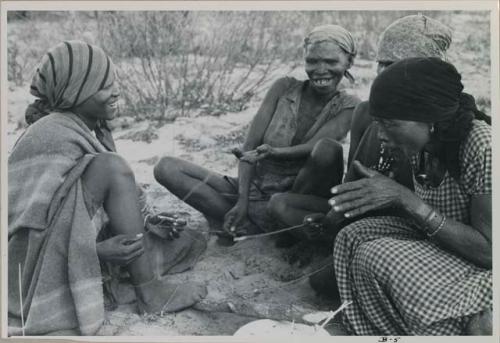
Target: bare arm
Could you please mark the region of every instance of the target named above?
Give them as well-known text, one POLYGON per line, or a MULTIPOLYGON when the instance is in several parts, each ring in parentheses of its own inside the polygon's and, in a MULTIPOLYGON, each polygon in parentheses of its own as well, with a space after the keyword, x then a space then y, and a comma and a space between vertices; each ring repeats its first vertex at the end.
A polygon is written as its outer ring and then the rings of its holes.
POLYGON ((331 191, 335 195, 330 201, 334 211, 342 213, 347 217, 355 217, 372 210, 390 207, 396 207, 402 209, 417 223, 419 228, 430 234, 437 232, 429 239, 433 239, 445 249, 483 268, 491 268, 492 263, 491 226, 491 214, 492 210, 491 195, 472 195, 470 208, 471 226, 461 223, 447 217, 442 228, 435 224, 430 229, 426 221, 433 208, 427 204, 409 189, 389 178, 362 165, 356 160, 353 165, 364 179, 346 183, 336 186, 331 191))
MULTIPOLYGON (((280 79, 274 83, 266 95, 257 113, 252 122, 245 142, 243 146, 243 151, 246 152, 254 149, 262 143, 265 132, 272 118, 278 102, 279 98, 286 88, 286 79, 280 79)), ((238 171, 239 187, 239 201, 247 202, 250 182, 254 173, 254 165, 249 163, 239 163, 238 171)))
POLYGON ((305 143, 287 147, 279 147, 273 148, 269 158, 280 160, 289 159, 296 159, 305 158, 309 156, 315 144, 322 138, 330 138, 338 141, 344 139, 349 130, 353 113, 353 108, 348 108, 343 110, 336 116, 325 124, 310 140, 305 143))
MULTIPOLYGON (((491 269, 491 195, 477 195, 472 197, 470 210, 471 222, 470 226, 456 221, 450 218, 446 218, 445 225, 432 237, 444 248, 460 256, 481 267, 491 269)), ((418 197, 417 200, 409 198, 405 205, 406 209, 415 220, 422 222, 424 219, 421 214, 415 213, 415 209, 423 203, 418 197)))
MULTIPOLYGON (((445 224, 436 234, 433 238, 444 248, 458 255, 483 268, 491 269, 492 265, 492 242, 491 238, 492 226, 492 206, 491 195, 476 195, 472 197, 470 209, 471 222, 470 226, 456 221, 447 217, 445 224)), ((424 219, 417 209, 424 203, 421 199, 416 197, 403 202, 405 208, 415 220, 422 223, 424 219)))
MULTIPOLYGON (((262 143, 265 132, 272 118, 280 96, 286 90, 287 82, 284 78, 275 82, 266 95, 257 113, 252 122, 245 142, 243 146, 243 152, 253 150, 262 143)), ((223 228, 232 234, 236 233, 239 227, 244 223, 247 216, 248 208, 250 183, 255 171, 255 165, 252 163, 248 163, 241 160, 238 167, 238 199, 234 207, 226 213, 224 220, 223 228)))
POLYGON ((350 144, 348 161, 348 165, 351 165, 352 159, 357 149, 363 135, 367 128, 371 124, 372 120, 369 114, 368 102, 365 101, 359 104, 354 110, 352 117, 350 144))

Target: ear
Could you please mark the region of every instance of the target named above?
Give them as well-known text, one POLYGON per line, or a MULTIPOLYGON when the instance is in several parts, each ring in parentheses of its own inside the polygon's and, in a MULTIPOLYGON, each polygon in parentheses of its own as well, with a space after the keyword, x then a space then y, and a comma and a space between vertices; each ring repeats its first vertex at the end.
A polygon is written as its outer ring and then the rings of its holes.
POLYGON ((347 55, 348 63, 346 67, 346 70, 348 70, 352 67, 354 63, 354 58, 356 58, 352 55, 344 51, 345 54, 347 55))

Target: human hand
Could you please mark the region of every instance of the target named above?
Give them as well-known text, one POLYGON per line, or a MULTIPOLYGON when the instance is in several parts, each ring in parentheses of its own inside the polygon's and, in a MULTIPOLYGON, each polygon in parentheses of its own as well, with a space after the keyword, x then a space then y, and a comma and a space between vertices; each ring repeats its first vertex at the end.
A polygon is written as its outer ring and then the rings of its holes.
POLYGON ((180 236, 180 232, 184 230, 184 226, 186 226, 186 221, 177 217, 177 215, 173 215, 169 213, 165 212, 160 213, 146 216, 145 225, 145 229, 162 238, 168 240, 172 240, 180 236))
POLYGON ((247 205, 242 203, 238 201, 234 207, 226 213, 224 218, 223 229, 231 235, 234 236, 241 230, 242 225, 244 225, 247 219, 247 205))
POLYGON ((312 213, 304 217, 303 224, 305 225, 304 230, 302 230, 309 240, 313 240, 321 237, 324 230, 324 226, 325 214, 321 213, 312 213))
POLYGON ((114 264, 122 266, 130 263, 144 253, 143 238, 143 234, 133 235, 129 235, 121 234, 100 242, 98 242, 96 246, 99 259, 114 264))
POLYGON ((252 164, 257 162, 257 161, 271 157, 275 152, 274 148, 267 144, 263 144, 259 146, 254 150, 251 150, 243 153, 242 157, 239 159, 242 161, 247 162, 252 164))
POLYGON ((331 191, 334 196, 329 200, 329 204, 333 206, 333 210, 337 212, 344 212, 344 216, 349 218, 361 215, 369 211, 390 207, 403 207, 406 197, 416 197, 410 190, 394 181, 390 178, 383 175, 362 165, 359 161, 353 161, 353 167, 358 174, 364 178, 356 181, 349 182, 333 187, 331 191))

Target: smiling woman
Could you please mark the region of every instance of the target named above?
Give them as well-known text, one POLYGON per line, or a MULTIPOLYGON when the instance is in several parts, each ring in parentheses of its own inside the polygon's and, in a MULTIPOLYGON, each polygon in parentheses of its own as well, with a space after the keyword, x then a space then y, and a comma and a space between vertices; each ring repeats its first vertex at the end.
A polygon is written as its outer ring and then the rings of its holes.
MULTIPOLYGON (((111 133, 105 123, 116 114, 119 93, 115 86, 114 65, 101 48, 78 41, 60 43, 45 54, 31 84, 31 93, 39 99, 26 110, 26 121, 31 124, 15 145, 8 160, 9 185, 8 228, 8 306, 10 335, 80 334, 93 336, 104 322, 104 302, 100 261, 125 266, 133 282, 138 305, 141 312, 155 313, 175 311, 191 306, 206 295, 206 286, 194 283, 180 286, 159 278, 153 267, 170 268, 185 259, 192 260, 191 252, 198 256, 199 251, 192 249, 201 238, 182 235, 176 242, 177 249, 152 233, 152 225, 158 226, 157 217, 144 221, 138 189, 133 173, 126 161, 116 153, 111 133), (153 257, 154 251, 162 251, 153 257), (164 262, 157 266, 155 261, 164 262)), ((165 236, 176 229, 165 226, 165 236)))
MULTIPOLYGON (((163 157, 155 168, 155 178, 174 194, 206 215, 210 219, 221 222, 230 237, 245 231, 278 229, 293 222, 301 222, 305 212, 310 214, 310 205, 317 211, 327 210, 328 189, 341 181, 343 170, 342 146, 337 142, 345 137, 350 126, 352 112, 359 100, 336 87, 344 76, 353 79, 348 71, 356 54, 356 46, 350 33, 340 26, 325 25, 314 28, 304 39, 305 67, 309 80, 302 81, 288 77, 277 80, 268 92, 253 121, 241 152, 238 177, 234 178, 217 174, 186 161, 171 157, 163 157), (289 192, 311 195, 311 198, 298 206, 293 203, 293 196, 289 192)), ((306 239, 305 233, 299 233, 299 238, 306 239)))

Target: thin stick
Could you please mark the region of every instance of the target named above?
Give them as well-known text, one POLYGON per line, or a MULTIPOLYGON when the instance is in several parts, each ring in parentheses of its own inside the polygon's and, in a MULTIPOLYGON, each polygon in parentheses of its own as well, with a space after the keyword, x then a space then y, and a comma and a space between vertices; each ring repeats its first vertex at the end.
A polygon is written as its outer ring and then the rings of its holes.
POLYGON ((279 230, 258 234, 244 236, 236 237, 235 236, 234 241, 240 241, 252 238, 257 238, 274 235, 277 234, 284 232, 289 231, 307 226, 307 224, 299 224, 301 225, 297 225, 289 227, 279 230))
POLYGON ((21 263, 19 263, 18 266, 18 274, 19 290, 20 310, 21 317, 22 331, 22 336, 25 336, 25 330, 24 325, 25 327, 24 320, 23 308, 22 295, 22 284, 21 267, 21 263))
POLYGON ((331 311, 330 315, 328 316, 324 322, 320 327, 323 328, 334 318, 336 314, 337 314, 343 310, 353 302, 351 301, 347 302, 344 302, 337 310, 333 312, 331 311))

